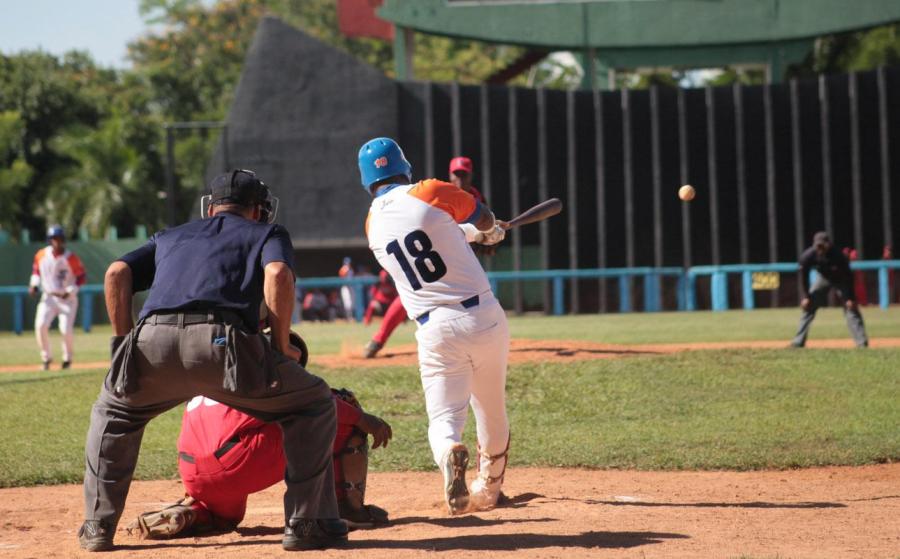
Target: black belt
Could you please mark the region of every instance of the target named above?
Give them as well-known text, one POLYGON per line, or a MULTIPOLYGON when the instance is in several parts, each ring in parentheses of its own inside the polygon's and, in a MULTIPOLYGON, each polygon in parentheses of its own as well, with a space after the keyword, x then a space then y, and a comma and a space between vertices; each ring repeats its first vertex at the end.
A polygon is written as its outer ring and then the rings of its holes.
POLYGON ((164 325, 176 325, 180 326, 209 323, 232 323, 243 324, 241 317, 232 311, 217 309, 203 312, 194 311, 192 312, 160 312, 152 314, 145 319, 145 324, 164 325))
MULTIPOLYGON (((468 309, 479 305, 480 302, 479 295, 474 296, 464 300, 459 303, 463 308, 468 309)), ((430 315, 431 310, 419 316, 415 319, 421 326, 428 322, 430 315)))
MULTIPOLYGON (((215 458, 220 458, 240 442, 239 437, 235 436, 230 439, 220 448, 213 453, 215 458)), ((183 452, 179 452, 179 457, 186 462, 194 464, 196 459, 190 454, 183 452)))

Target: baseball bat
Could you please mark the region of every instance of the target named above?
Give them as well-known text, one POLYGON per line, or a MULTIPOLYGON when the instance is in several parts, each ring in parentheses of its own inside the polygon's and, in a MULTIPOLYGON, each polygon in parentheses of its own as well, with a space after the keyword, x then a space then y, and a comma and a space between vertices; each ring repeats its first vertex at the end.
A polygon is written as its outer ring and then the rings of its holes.
POLYGON ((519 215, 509 221, 507 229, 511 229, 518 226, 534 223, 551 217, 560 213, 563 206, 561 201, 557 198, 551 198, 536 205, 523 212, 519 215))

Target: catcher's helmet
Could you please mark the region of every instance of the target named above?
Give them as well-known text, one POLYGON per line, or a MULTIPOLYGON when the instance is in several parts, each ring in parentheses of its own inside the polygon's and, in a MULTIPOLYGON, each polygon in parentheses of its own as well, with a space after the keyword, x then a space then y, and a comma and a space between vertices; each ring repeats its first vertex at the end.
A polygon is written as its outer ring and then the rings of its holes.
POLYGON ((58 224, 54 224, 49 226, 47 230, 46 237, 48 241, 53 238, 60 238, 65 240, 65 235, 64 228, 58 224))
POLYGON ((233 169, 232 171, 219 175, 212 180, 209 186, 209 193, 201 198, 201 217, 206 217, 209 205, 217 203, 232 203, 244 206, 260 205, 261 211, 259 222, 270 223, 274 222, 278 207, 278 198, 274 197, 266 184, 256 176, 253 171, 241 169, 233 169))
POLYGON ((361 177, 361 182, 364 189, 368 191, 371 185, 381 180, 398 175, 405 176, 410 182, 412 178, 412 168, 399 145, 392 139, 385 137, 380 137, 368 141, 359 149, 358 161, 361 177))

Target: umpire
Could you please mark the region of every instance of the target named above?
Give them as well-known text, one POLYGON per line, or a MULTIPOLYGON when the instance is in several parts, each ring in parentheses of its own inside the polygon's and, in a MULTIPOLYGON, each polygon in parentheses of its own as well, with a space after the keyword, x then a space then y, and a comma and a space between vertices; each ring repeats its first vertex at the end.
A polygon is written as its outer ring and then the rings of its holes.
MULTIPOLYGON (((287 342, 294 299, 293 250, 287 230, 273 222, 278 202, 252 171, 236 170, 216 177, 210 185, 211 194, 203 197, 206 218, 159 232, 143 246, 112 263, 105 276, 105 299, 113 330, 111 366, 92 411, 86 446, 85 519, 78 536, 82 548, 93 552, 113 549, 113 537, 125 502, 146 424, 153 418, 200 393, 267 422, 279 422, 283 431, 286 460, 285 525, 283 547, 288 550, 323 548, 341 544, 347 541, 347 526, 338 517, 333 478, 332 445, 336 431, 335 409, 328 384, 299 365, 300 352, 287 342), (136 326, 132 319, 132 293, 150 288, 136 326), (272 330, 271 343, 258 330, 260 303, 264 302, 272 330)), ((223 459, 234 444, 225 440, 215 457, 223 459)))
POLYGON ((801 302, 803 312, 798 330, 792 342, 793 347, 804 347, 807 339, 808 333, 818 308, 826 305, 829 292, 834 289, 843 303, 846 322, 857 347, 863 348, 869 346, 862 316, 855 298, 854 280, 847 257, 833 245, 827 232, 817 232, 814 236, 812 246, 803 252, 799 260, 801 280, 804 290, 804 297, 801 302), (810 288, 810 271, 814 268, 819 273, 816 280, 810 288))

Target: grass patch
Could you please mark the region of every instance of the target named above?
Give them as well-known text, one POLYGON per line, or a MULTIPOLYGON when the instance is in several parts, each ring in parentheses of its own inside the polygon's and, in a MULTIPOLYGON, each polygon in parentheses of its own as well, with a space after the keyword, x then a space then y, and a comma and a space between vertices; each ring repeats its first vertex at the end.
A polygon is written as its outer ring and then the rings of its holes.
MULTIPOLYGON (((513 430, 512 464, 606 468, 669 469, 733 469, 788 468, 817 465, 878 463, 900 459, 900 407, 895 404, 900 389, 900 349, 860 351, 822 350, 800 352, 768 350, 710 351, 569 364, 539 363, 512 366, 508 383, 508 407, 513 430)), ((90 408, 102 382, 103 371, 0 374, 0 486, 79 482, 83 473, 83 448, 90 408)), ((386 418, 394 428, 395 438, 387 450, 372 453, 373 470, 432 469, 426 434, 427 427, 418 374, 413 366, 362 370, 339 369, 321 371, 331 385, 353 388, 369 410, 386 418)), ((145 434, 136 477, 141 480, 176 477, 175 445, 181 414, 180 407, 152 421, 145 434)), ((471 422, 466 433, 473 444, 471 422)))
MULTIPOLYGON (((761 309, 756 311, 641 313, 564 316, 527 315, 510 319, 511 336, 519 338, 564 340, 569 339, 618 344, 708 342, 754 340, 784 340, 786 345, 793 336, 800 316, 797 309, 761 309)), ((368 326, 347 322, 305 323, 293 326, 306 340, 313 354, 337 354, 347 347, 358 352, 378 329, 377 323, 368 326)), ((38 364, 40 360, 33 336, 28 332, 21 336, 8 333, 0 334, 0 365, 38 364)), ((75 335, 75 361, 92 362, 108 359, 110 330, 109 326, 100 326, 88 334, 78 329, 75 335)), ((869 306, 863 311, 869 337, 900 337, 900 306, 885 310, 869 306)), ((835 308, 821 309, 812 329, 811 339, 844 338, 850 337, 841 311, 835 308)), ((390 345, 414 343, 415 324, 408 320, 396 330, 390 341, 390 345)), ((59 362, 59 336, 54 331, 51 335, 51 344, 59 362)))
MULTIPOLYGON (((558 317, 535 315, 515 319, 510 322, 512 337, 536 339, 569 339, 619 344, 713 342, 767 340, 784 340, 785 346, 793 338, 800 319, 800 309, 761 309, 752 311, 640 313, 589 315, 558 317)), ((892 307, 886 310, 871 306, 862 309, 869 337, 900 337, 900 307, 892 307)), ((810 339, 850 338, 841 309, 827 308, 819 311, 811 330, 810 339)))

